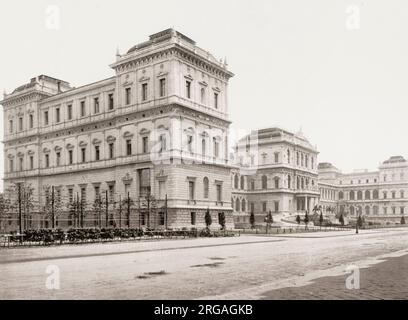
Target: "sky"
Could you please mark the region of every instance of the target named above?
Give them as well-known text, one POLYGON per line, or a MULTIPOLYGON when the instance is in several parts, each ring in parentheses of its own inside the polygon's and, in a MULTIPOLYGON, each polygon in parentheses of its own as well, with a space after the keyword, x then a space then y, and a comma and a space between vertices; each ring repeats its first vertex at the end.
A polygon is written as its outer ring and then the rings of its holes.
MULTIPOLYGON (((14 0, 1 0, 0 34, 1 38, 0 61, 0 90, 10 93, 14 88, 41 74, 45 74, 68 81, 75 87, 115 75, 108 65, 114 62, 117 48, 123 53, 136 44, 147 40, 149 35, 168 28, 173 27, 196 41, 198 46, 211 52, 218 58, 226 58, 230 69, 236 76, 230 80, 229 95, 229 107, 233 130, 242 130, 278 126, 294 132, 301 131, 319 151, 319 161, 332 163, 345 173, 364 168, 375 170, 381 162, 394 155, 408 156, 406 136, 408 116, 408 0, 386 0, 355 1, 335 0, 209 0, 203 1, 183 0, 161 1, 117 0, 113 1, 45 0, 30 1, 14 0)), ((0 160, 0 175, 3 176, 3 156, 0 160)))

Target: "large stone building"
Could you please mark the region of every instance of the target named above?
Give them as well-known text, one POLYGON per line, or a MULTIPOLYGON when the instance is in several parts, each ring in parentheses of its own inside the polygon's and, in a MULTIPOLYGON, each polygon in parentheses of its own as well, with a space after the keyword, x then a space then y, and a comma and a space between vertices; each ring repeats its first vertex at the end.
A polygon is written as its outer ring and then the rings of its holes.
POLYGON ((301 133, 295 134, 279 128, 270 128, 254 131, 240 139, 235 147, 234 158, 235 166, 231 173, 232 193, 232 199, 234 214, 234 220, 237 227, 250 225, 250 213, 254 213, 256 224, 262 224, 268 212, 272 213, 275 222, 281 220, 288 219, 293 220, 293 215, 312 211, 319 202, 317 159, 318 152, 301 133))
MULTIPOLYGON (((61 204, 56 220, 58 227, 66 228, 74 226, 77 213, 70 210, 70 204, 79 199, 86 226, 105 225, 105 210, 101 217, 95 214, 94 207, 99 198, 105 204, 105 194, 108 193, 109 225, 123 225, 153 227, 204 227, 204 212, 209 209, 213 217, 213 226, 218 228, 218 214, 225 213, 228 228, 233 227, 227 133, 230 123, 228 113, 228 81, 233 75, 227 68, 226 61, 218 61, 208 52, 198 47, 193 40, 171 28, 150 36, 149 40, 133 47, 124 55, 117 55, 116 61, 110 66, 115 72, 113 77, 73 89, 67 82, 42 75, 4 96, 4 148, 5 170, 4 182, 6 190, 14 185, 33 186, 33 207, 25 213, 26 228, 49 227, 49 190, 54 189, 54 198, 61 204), (129 217, 121 210, 120 200, 127 199, 128 192, 133 203, 129 217), (143 208, 147 204, 157 206, 157 210, 143 208), (149 194, 154 195, 156 202, 147 201, 149 194), (167 195, 167 209, 165 213, 164 204, 167 195)), ((17 219, 15 214, 4 223, 8 229, 16 229, 17 219)))
POLYGON ((359 170, 352 173, 344 174, 330 163, 323 163, 319 164, 319 177, 320 203, 324 213, 342 215, 351 220, 355 220, 360 214, 367 222, 386 223, 396 223, 400 222, 402 216, 406 213, 408 205, 408 161, 401 156, 394 156, 380 164, 378 171, 359 170))

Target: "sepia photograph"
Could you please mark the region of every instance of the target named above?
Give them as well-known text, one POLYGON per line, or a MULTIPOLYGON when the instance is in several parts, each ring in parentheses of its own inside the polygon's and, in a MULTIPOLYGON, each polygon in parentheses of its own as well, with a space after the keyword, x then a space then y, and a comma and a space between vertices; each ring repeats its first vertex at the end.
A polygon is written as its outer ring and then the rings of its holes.
POLYGON ((408 93, 408 2, 401 0, 280 0, 130 1, 6 0, 0 2, 2 47, 0 54, 0 136, 0 300, 105 300, 150 301, 149 316, 185 318, 217 316, 245 316, 255 318, 256 303, 262 301, 268 309, 283 300, 408 300, 408 152, 407 145, 408 93))

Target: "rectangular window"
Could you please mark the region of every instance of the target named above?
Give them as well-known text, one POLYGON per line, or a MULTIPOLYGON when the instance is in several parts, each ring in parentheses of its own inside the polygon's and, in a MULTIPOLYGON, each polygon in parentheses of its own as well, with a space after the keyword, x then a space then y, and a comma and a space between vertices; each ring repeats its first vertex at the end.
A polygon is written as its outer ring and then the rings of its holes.
POLYGON ((143 83, 145 84, 142 84, 142 101, 146 101, 147 99, 147 91, 148 87, 147 83, 143 83))
POLYGON ((67 116, 68 120, 72 120, 72 105, 70 104, 68 105, 67 106, 67 116))
POLYGON ((186 96, 189 100, 191 97, 191 83, 190 81, 186 81, 186 96))
POLYGON ((68 191, 69 204, 70 203, 74 202, 73 201, 73 188, 69 188, 68 191))
POLYGON ((165 213, 163 212, 159 212, 159 224, 160 226, 164 226, 165 224, 165 213))
POLYGON ((13 159, 10 159, 9 162, 9 171, 12 172, 14 171, 14 164, 13 159))
POLYGON ((262 208, 263 212, 266 212, 267 210, 267 203, 265 202, 262 203, 262 208))
POLYGON ((166 142, 166 136, 165 134, 161 134, 159 137, 160 145, 160 151, 158 152, 161 152, 166 151, 167 147, 166 142))
POLYGON ((219 143, 216 138, 213 138, 214 155, 215 158, 218 158, 219 156, 219 143))
POLYGON ((29 159, 30 163, 30 170, 33 170, 34 168, 34 157, 32 156, 29 157, 30 161, 29 159))
POLYGON ((60 166, 61 154, 62 153, 58 152, 56 154, 56 165, 59 166, 60 166))
POLYGON ((9 123, 9 133, 13 133, 13 120, 10 120, 9 123))
POLYGON ((31 113, 29 116, 29 128, 32 129, 34 125, 33 115, 31 113))
POLYGON ((60 121, 60 108, 56 108, 56 123, 59 123, 60 121))
POLYGON ((125 103, 126 105, 130 105, 131 103, 131 88, 126 88, 125 91, 125 103))
POLYGON ((115 193, 115 186, 116 185, 113 184, 109 185, 109 198, 111 202, 113 202, 115 193))
POLYGON ((81 148, 81 162, 84 163, 86 162, 86 148, 81 148))
POLYGON ((95 198, 96 200, 100 200, 101 199, 100 194, 100 188, 99 186, 95 186, 94 188, 95 192, 95 198))
POLYGON ((218 109, 218 93, 214 93, 214 105, 215 109, 218 109))
POLYGON ((139 192, 142 197, 150 193, 152 191, 151 190, 150 169, 142 169, 138 171, 139 173, 139 179, 140 183, 139 184, 139 192))
POLYGON ((45 167, 48 168, 49 168, 49 154, 46 154, 45 157, 45 167))
POLYGON ((114 143, 109 143, 109 158, 112 159, 114 158, 114 143))
POLYGON ((164 97, 166 94, 166 79, 162 78, 164 79, 160 79, 160 97, 164 97))
POLYGON ((73 163, 73 150, 69 150, 68 152, 69 164, 72 165, 73 163))
POLYGON ((255 204, 252 202, 250 204, 250 209, 251 213, 254 213, 255 204))
POLYGON ((131 156, 132 154, 132 144, 130 139, 128 140, 126 140, 126 154, 127 156, 131 156))
POLYGON ((49 124, 49 115, 48 111, 45 111, 44 114, 44 124, 47 125, 49 124))
POLYGON ((23 171, 23 159, 21 156, 19 159, 19 170, 22 171, 23 171))
POLYGON ((86 204, 86 187, 81 187, 81 200, 80 200, 82 204, 86 204))
POLYGON ((85 117, 86 113, 85 106, 85 101, 81 101, 80 104, 80 113, 81 117, 85 117))
POLYGON ((142 152, 144 153, 148 153, 148 137, 146 136, 142 138, 142 148, 143 148, 142 152))
POLYGON ((187 138, 187 144, 188 150, 189 152, 193 152, 193 137, 192 135, 188 135, 187 138))
POLYGON ((193 181, 189 181, 189 198, 190 200, 194 200, 195 198, 195 182, 193 181))
POLYGON ((21 116, 19 119, 19 131, 22 131, 23 129, 23 119, 21 116))
POLYGON ((274 201, 274 211, 277 212, 279 211, 279 201, 274 201))
POLYGON ((279 153, 275 152, 274 155, 275 160, 274 158, 275 162, 275 163, 279 163, 279 153))
POLYGON ((114 107, 114 98, 113 94, 109 94, 108 97, 109 103, 108 101, 109 106, 109 110, 112 110, 114 107))
POLYGON ((99 105, 99 98, 97 97, 95 98, 94 99, 94 113, 96 114, 100 112, 99 105))
POLYGON ((405 212, 404 213, 405 209, 404 207, 400 207, 400 214, 404 214, 405 212))
POLYGON ((196 212, 191 212, 191 225, 196 225, 196 212))
POLYGON ((99 161, 100 159, 100 150, 99 146, 95 146, 95 161, 99 161))
POLYGON ((218 184, 217 184, 216 188, 217 194, 217 201, 220 202, 222 201, 222 185, 218 184))

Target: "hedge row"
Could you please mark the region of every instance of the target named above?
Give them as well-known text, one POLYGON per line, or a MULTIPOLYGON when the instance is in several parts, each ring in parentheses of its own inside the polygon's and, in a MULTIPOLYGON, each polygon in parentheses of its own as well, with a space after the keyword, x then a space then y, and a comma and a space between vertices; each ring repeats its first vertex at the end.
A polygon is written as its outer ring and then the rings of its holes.
MULTIPOLYGON (((59 229, 54 230, 46 229, 39 229, 37 230, 26 230, 23 237, 25 242, 63 243, 64 241, 73 242, 94 241, 103 240, 126 239, 145 237, 209 237, 232 236, 234 235, 232 233, 224 232, 215 232, 205 229, 199 231, 195 229, 187 230, 171 230, 161 231, 137 229, 70 229, 66 231, 59 229)), ((20 237, 15 236, 10 239, 16 242, 20 240, 20 237)))

